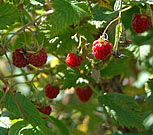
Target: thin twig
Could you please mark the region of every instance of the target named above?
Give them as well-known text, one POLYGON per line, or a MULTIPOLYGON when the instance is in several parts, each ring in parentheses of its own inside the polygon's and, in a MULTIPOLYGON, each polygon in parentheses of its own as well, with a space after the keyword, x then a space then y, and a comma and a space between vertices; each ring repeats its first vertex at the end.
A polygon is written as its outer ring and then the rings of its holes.
POLYGON ((3 76, 4 75, 0 74, 0 80, 4 83, 6 87, 6 91, 3 96, 0 100, 0 104, 2 102, 6 95, 9 90, 11 95, 15 101, 18 108, 22 115, 25 121, 26 119, 27 121, 27 118, 21 106, 13 92, 10 88, 9 85, 8 81, 4 80, 3 76))
MULTIPOLYGON (((102 36, 105 36, 106 31, 107 31, 111 24, 118 20, 119 18, 120 20, 120 16, 119 16, 113 20, 108 24, 103 33, 102 36)), ((133 7, 130 6, 128 7, 119 11, 121 12, 119 13, 124 12, 130 9, 131 8, 133 7)))
POLYGON ((22 74, 24 73, 11 75, 7 76, 4 76, 4 78, 9 79, 9 78, 13 78, 25 75, 36 74, 42 72, 46 72, 52 70, 50 68, 46 68, 48 69, 39 70, 27 73, 22 74))
POLYGON ((109 23, 105 29, 102 35, 105 36, 106 32, 112 23, 113 23, 119 19, 121 18, 119 17, 116 18, 109 23))
POLYGON ((44 16, 49 15, 47 14, 51 14, 55 11, 54 10, 50 10, 48 11, 37 18, 33 21, 25 25, 16 32, 7 40, 5 44, 5 45, 7 49, 8 44, 14 36, 18 35, 18 34, 27 28, 28 26, 33 25, 34 25, 34 23, 44 16))

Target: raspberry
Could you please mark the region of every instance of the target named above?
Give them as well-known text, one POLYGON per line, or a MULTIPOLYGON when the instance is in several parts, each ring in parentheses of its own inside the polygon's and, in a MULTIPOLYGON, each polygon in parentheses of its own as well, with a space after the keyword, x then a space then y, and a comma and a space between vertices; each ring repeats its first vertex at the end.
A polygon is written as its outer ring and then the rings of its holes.
POLYGON ((22 48, 19 48, 17 49, 13 52, 12 57, 13 65, 15 65, 15 66, 20 68, 23 67, 24 67, 29 64, 29 61, 28 60, 24 55, 21 49, 22 48))
POLYGON ((82 57, 80 56, 78 56, 73 53, 69 53, 66 58, 66 62, 67 66, 71 67, 72 68, 80 66, 82 61, 82 57))
POLYGON ((81 87, 83 88, 77 87, 76 90, 76 94, 80 101, 85 102, 87 102, 91 97, 93 92, 91 88, 88 86, 84 87, 81 87))
POLYGON ((109 53, 110 55, 111 49, 112 51, 113 45, 109 42, 105 41, 101 43, 99 40, 97 40, 93 42, 92 52, 95 57, 96 58, 102 60, 104 60, 109 53))
MULTIPOLYGON (((5 88, 7 87, 3 88, 3 92, 5 93, 7 88, 5 88)), ((17 91, 13 90, 14 93, 17 93, 15 92, 17 91)))
POLYGON ((5 88, 7 87, 3 88, 3 92, 5 93, 7 88, 5 88))
POLYGON ((142 33, 150 28, 151 22, 148 16, 143 15, 139 14, 133 14, 132 18, 132 22, 131 26, 132 24, 132 29, 137 33, 142 33))
POLYGON ((39 112, 43 113, 47 115, 49 115, 50 114, 52 110, 50 106, 44 106, 46 107, 37 108, 39 112))
POLYGON ((45 96, 52 99, 57 97, 57 96, 59 93, 59 87, 53 86, 51 84, 47 84, 45 87, 45 96))
POLYGON ((36 67, 40 67, 46 63, 47 59, 47 55, 44 48, 43 48, 37 53, 27 53, 27 57, 29 61, 29 63, 36 67))

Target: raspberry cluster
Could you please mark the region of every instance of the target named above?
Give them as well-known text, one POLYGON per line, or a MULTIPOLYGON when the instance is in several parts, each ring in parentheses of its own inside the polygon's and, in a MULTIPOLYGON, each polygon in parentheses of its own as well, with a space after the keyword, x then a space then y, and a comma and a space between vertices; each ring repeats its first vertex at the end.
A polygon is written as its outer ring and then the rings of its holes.
POLYGON ((151 24, 151 22, 148 16, 143 15, 139 14, 133 14, 132 18, 132 22, 131 26, 132 24, 132 29, 137 33, 142 33, 150 28, 151 24))
POLYGON ((96 59, 103 60, 107 57, 108 53, 109 55, 111 51, 113 47, 113 45, 109 42, 105 41, 101 43, 100 40, 97 40, 93 42, 92 52, 96 59))
POLYGON ((44 48, 42 48, 39 52, 35 53, 24 53, 21 48, 16 49, 13 53, 12 56, 13 65, 20 68, 23 67, 27 66, 29 63, 36 67, 40 67, 46 63, 47 59, 47 55, 44 48))

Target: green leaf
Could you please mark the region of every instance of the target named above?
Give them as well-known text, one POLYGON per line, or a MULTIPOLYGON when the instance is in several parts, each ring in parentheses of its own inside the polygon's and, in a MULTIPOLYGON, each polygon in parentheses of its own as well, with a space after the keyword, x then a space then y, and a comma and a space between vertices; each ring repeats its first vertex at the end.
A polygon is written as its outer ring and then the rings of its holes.
POLYGON ((147 87, 145 87, 145 90, 148 96, 146 99, 146 101, 152 103, 153 105, 153 78, 151 79, 149 79, 146 84, 147 87))
POLYGON ((67 127, 59 120, 53 117, 49 116, 47 118, 56 126, 57 126, 60 132, 60 135, 69 135, 69 131, 67 127))
POLYGON ((30 0, 30 3, 36 6, 36 5, 40 5, 45 4, 45 1, 43 0, 30 0))
POLYGON ((73 2, 71 3, 65 0, 54 0, 53 5, 54 10, 55 8, 55 12, 50 16, 48 16, 46 24, 45 23, 46 30, 49 30, 51 34, 55 34, 56 35, 61 31, 71 25, 75 25, 74 26, 79 23, 81 19, 87 16, 89 16, 89 14, 87 10, 88 8, 87 4, 85 2, 81 3, 75 3, 73 2))
POLYGON ((113 18, 117 16, 118 12, 115 11, 111 12, 113 11, 106 9, 108 8, 100 7, 99 8, 95 8, 93 11, 93 19, 97 21, 104 21, 108 22, 112 20, 113 18))
MULTIPOLYGON (((73 30, 71 28, 67 28, 65 32, 64 30, 64 34, 63 32, 58 35, 57 37, 53 38, 51 37, 52 39, 50 40, 50 44, 48 48, 48 52, 55 52, 57 54, 62 54, 62 56, 64 52, 65 54, 69 53, 74 48, 76 44, 75 39, 74 41, 71 37, 73 34, 73 30)), ((51 38, 49 37, 54 35, 47 34, 48 37, 46 38, 51 38)))
POLYGON ((125 57, 123 58, 117 59, 115 62, 114 59, 110 59, 112 60, 106 65, 104 67, 101 71, 101 76, 104 77, 110 77, 121 74, 128 75, 129 73, 128 64, 127 66, 128 58, 129 57, 125 57))
POLYGON ((0 29, 5 29, 10 25, 14 23, 18 20, 20 15, 18 11, 15 7, 12 7, 14 6, 7 3, 0 3, 0 29))
POLYGON ((128 49, 133 52, 133 55, 136 56, 134 57, 138 59, 136 60, 145 61, 146 59, 146 58, 149 54, 151 50, 151 46, 150 45, 146 45, 138 46, 133 44, 129 46, 128 49))
POLYGON ((75 69, 69 68, 70 69, 66 70, 64 81, 64 84, 62 88, 60 89, 65 89, 73 87, 76 87, 77 86, 76 82, 80 76, 80 72, 79 71, 75 69))
POLYGON ((0 135, 7 135, 7 130, 9 129, 1 127, 0 128, 0 135))
POLYGON ((15 49, 23 47, 26 43, 29 45, 30 45, 32 41, 31 37, 32 39, 32 33, 30 32, 25 32, 23 33, 24 32, 21 33, 16 36, 16 40, 14 42, 11 47, 12 50, 16 50, 15 49), (26 42, 25 44, 24 36, 26 36, 26 42))
POLYGON ((116 93, 111 93, 113 94, 107 94, 99 97, 99 103, 103 106, 104 106, 107 111, 111 116, 113 118, 117 121, 118 121, 121 126, 132 127, 142 127, 142 119, 140 115, 139 108, 138 104, 136 103, 134 99, 125 95, 116 93))
POLYGON ((12 126, 11 127, 9 131, 8 135, 35 135, 33 134, 39 135, 43 135, 43 134, 41 131, 40 132, 38 127, 34 127, 27 121, 20 121, 16 123, 12 126))
POLYGON ((87 40, 87 42, 92 44, 95 39, 94 37, 95 33, 99 32, 98 31, 95 26, 88 23, 86 23, 82 25, 81 26, 76 28, 75 31, 76 33, 79 32, 79 34, 84 36, 87 40))
MULTIPOLYGON (((28 121, 32 123, 33 124, 37 125, 41 125, 45 124, 41 117, 39 112, 33 104, 26 98, 19 93, 15 93, 15 95, 23 110, 28 119, 28 121)), ((8 95, 7 93, 5 100, 6 98, 7 103, 6 101, 6 107, 9 111, 17 116, 17 117, 22 118, 21 112, 19 110, 16 104, 16 103, 12 97, 9 93, 8 91, 8 95)))

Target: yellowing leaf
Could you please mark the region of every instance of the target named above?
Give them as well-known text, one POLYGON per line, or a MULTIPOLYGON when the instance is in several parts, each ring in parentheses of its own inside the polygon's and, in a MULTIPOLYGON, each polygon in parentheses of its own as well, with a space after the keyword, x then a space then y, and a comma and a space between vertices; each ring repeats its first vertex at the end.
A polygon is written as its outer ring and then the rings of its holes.
POLYGON ((56 58, 52 59, 49 63, 51 68, 55 68, 59 63, 59 59, 56 58))
POLYGON ((99 6, 105 7, 110 9, 113 10, 113 9, 110 4, 110 1, 108 0, 99 0, 99 6))

